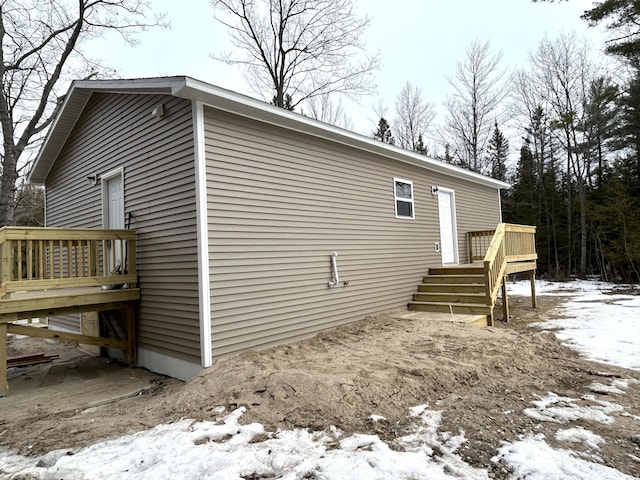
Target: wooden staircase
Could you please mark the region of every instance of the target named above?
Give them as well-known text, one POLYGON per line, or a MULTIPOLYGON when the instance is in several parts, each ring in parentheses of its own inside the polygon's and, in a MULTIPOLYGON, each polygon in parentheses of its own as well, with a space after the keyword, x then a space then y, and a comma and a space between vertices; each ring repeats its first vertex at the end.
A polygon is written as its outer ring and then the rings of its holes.
POLYGON ((446 266, 430 268, 408 306, 409 310, 424 312, 437 312, 448 313, 453 317, 458 314, 486 316, 486 325, 493 326, 494 308, 499 291, 502 290, 503 317, 507 322, 509 317, 506 289, 506 277, 512 273, 528 272, 531 280, 532 306, 536 307, 535 292, 535 275, 537 255, 535 251, 535 227, 501 223, 494 231, 468 232, 468 257, 473 264, 446 266))
POLYGON ((483 266, 469 265, 465 266, 429 268, 428 275, 423 278, 423 282, 418 287, 418 291, 414 294, 413 299, 408 305, 409 309, 414 311, 441 312, 456 314, 467 314, 490 315, 492 307, 487 304, 486 286, 483 266))

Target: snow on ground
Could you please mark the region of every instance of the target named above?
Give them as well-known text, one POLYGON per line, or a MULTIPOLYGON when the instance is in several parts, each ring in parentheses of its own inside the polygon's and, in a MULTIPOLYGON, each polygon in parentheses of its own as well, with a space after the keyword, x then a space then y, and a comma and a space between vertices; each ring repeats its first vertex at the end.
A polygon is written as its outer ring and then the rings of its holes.
POLYGON ((601 401, 590 395, 585 395, 581 400, 589 403, 580 406, 578 400, 568 397, 562 397, 550 391, 547 396, 532 402, 536 408, 528 408, 524 410, 524 414, 539 421, 546 421, 558 423, 566 423, 579 420, 589 420, 605 424, 612 424, 614 419, 610 414, 616 412, 622 411, 624 407, 610 402, 601 401))
MULTIPOLYGON (((196 422, 185 420, 128 436, 102 442, 75 452, 59 450, 40 457, 24 457, 0 451, 0 478, 73 479, 225 479, 275 477, 285 479, 430 479, 489 479, 489 471, 470 467, 456 452, 465 442, 464 431, 457 435, 438 431, 442 413, 422 405, 411 409, 407 415, 415 419, 415 431, 388 444, 377 436, 357 434, 346 436, 337 429, 321 433, 310 433, 305 430, 266 432, 261 424, 240 425, 239 420, 245 410, 241 408, 215 422, 196 422)), ((604 295, 614 286, 595 282, 554 283, 537 281, 538 294, 572 295, 572 299, 558 313, 559 318, 541 324, 541 328, 552 329, 558 337, 593 360, 640 370, 640 297, 620 294, 604 295)), ((514 442, 504 443, 493 460, 503 462, 513 470, 513 479, 542 480, 565 480, 581 478, 624 480, 633 478, 614 469, 594 463, 573 451, 549 447, 542 435, 524 437, 514 442)), ((623 409, 619 405, 598 400, 592 394, 575 399, 549 392, 545 397, 531 400, 534 407, 525 410, 525 414, 542 421, 564 424, 586 418, 606 423, 612 421, 610 414, 623 409)), ((556 440, 570 444, 583 443, 596 452, 604 440, 588 430, 567 425, 555 433, 556 440)), ((592 383, 590 391, 622 392, 630 385, 626 379, 616 379, 609 385, 592 383)), ((510 295, 530 295, 528 281, 508 285, 510 295)))
MULTIPOLYGON (((558 318, 533 325, 548 330, 553 330, 556 336, 567 345, 577 350, 587 358, 597 361, 640 371, 640 295, 609 293, 617 288, 615 285, 602 282, 580 281, 560 283, 556 282, 536 281, 536 292, 542 295, 567 295, 572 298, 557 311, 558 318)), ((530 286, 528 281, 508 284, 508 295, 517 295, 530 296, 530 286)))
POLYGON ((504 460, 514 468, 513 479, 542 480, 561 479, 565 480, 590 479, 625 480, 635 478, 624 474, 612 468, 587 461, 578 457, 576 453, 569 450, 552 448, 544 440, 542 435, 529 436, 522 440, 511 444, 507 443, 499 449, 499 453, 493 461, 504 460))

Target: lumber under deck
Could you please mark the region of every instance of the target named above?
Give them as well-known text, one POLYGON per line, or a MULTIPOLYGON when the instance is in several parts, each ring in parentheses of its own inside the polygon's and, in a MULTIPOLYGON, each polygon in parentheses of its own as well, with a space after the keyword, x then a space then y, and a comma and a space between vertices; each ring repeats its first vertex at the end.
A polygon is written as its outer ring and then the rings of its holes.
POLYGON ((135 314, 136 305, 140 298, 140 288, 129 288, 104 290, 100 287, 80 287, 33 291, 15 292, 8 298, 0 299, 0 395, 8 395, 7 370, 7 345, 9 333, 85 344, 120 349, 124 351, 130 364, 136 363, 135 314), (127 340, 107 338, 92 335, 63 332, 14 323, 20 320, 73 313, 98 312, 120 310, 126 312, 127 340))

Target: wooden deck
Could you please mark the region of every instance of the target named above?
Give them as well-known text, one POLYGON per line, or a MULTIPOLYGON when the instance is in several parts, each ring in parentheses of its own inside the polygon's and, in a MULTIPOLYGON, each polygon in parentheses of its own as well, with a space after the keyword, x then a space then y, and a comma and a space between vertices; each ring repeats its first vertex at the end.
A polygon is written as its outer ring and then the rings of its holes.
POLYGON ((0 231, 0 394, 8 395, 8 388, 6 375, 8 334, 16 334, 78 343, 95 346, 122 349, 131 365, 136 362, 135 311, 141 294, 137 284, 135 253, 135 231, 122 230, 2 227, 0 231), (97 328, 93 332, 71 333, 32 326, 17 321, 72 313, 103 312, 116 312, 124 322, 126 334, 110 338, 101 337, 97 328))
POLYGON ((468 233, 469 257, 472 263, 429 268, 428 275, 424 277, 413 300, 409 305, 410 310, 429 312, 448 312, 452 315, 459 314, 487 315, 487 325, 493 325, 494 313, 498 293, 502 290, 503 317, 507 322, 509 318, 509 310, 506 285, 508 275, 516 273, 527 273, 531 282, 532 306, 536 308, 535 275, 537 264, 537 255, 535 249, 535 227, 509 224, 500 224, 496 230, 487 230, 468 233))

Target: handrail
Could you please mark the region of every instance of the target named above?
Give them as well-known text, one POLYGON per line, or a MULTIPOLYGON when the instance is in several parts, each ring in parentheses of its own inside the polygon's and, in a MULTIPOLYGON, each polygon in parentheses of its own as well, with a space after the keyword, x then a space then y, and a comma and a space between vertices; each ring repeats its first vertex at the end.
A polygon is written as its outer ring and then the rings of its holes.
POLYGON ((0 298, 12 292, 23 291, 46 290, 59 288, 116 284, 128 284, 133 286, 137 283, 136 260, 136 234, 134 230, 71 228, 9 227, 1 227, 0 232, 0 298))
MULTIPOLYGON (((499 292, 503 278, 507 271, 508 263, 514 263, 538 260, 535 248, 535 238, 536 226, 530 226, 500 223, 494 232, 483 258, 486 293, 486 304, 493 308, 499 292)), ((472 246, 477 248, 478 243, 474 241, 473 246, 471 240, 485 236, 489 231, 470 232, 469 239, 470 250, 469 254, 471 258, 478 255, 477 249, 475 253, 471 250, 472 246)))
POLYGON ((502 276, 506 268, 505 236, 505 224, 499 224, 493 236, 483 260, 486 291, 486 304, 493 307, 501 282, 502 276))

